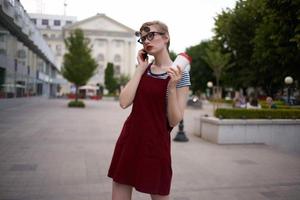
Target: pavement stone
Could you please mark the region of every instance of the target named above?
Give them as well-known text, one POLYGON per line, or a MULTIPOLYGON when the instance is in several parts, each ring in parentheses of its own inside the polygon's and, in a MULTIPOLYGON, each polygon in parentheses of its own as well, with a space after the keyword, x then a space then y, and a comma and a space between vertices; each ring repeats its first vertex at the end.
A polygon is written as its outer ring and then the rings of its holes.
MULTIPOLYGON (((85 109, 67 108, 68 101, 64 99, 28 98, 24 99, 15 99, 11 102, 0 100, 0 200, 111 200, 111 179, 106 176, 116 140, 126 118, 130 112, 130 108, 122 110, 116 101, 106 100, 97 101, 87 100, 85 109)), ((272 199, 279 200, 300 200, 300 155, 292 152, 283 151, 267 145, 217 145, 204 140, 194 135, 195 127, 195 119, 205 114, 212 115, 212 105, 205 103, 203 109, 195 109, 188 107, 185 112, 184 127, 189 141, 184 143, 172 141, 173 182, 170 195, 172 200, 212 200, 216 199, 231 200, 267 200, 272 199)), ((139 200, 150 199, 149 195, 133 191, 133 200, 139 200)), ((179 127, 175 127, 171 134, 174 139, 179 127)))

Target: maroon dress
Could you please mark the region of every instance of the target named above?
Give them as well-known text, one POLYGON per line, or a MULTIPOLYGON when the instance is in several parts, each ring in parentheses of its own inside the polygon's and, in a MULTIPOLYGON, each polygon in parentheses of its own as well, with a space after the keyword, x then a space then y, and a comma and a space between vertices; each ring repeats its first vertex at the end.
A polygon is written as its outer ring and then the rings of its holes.
POLYGON ((148 68, 142 76, 134 99, 131 113, 125 122, 120 135, 117 141, 108 174, 115 182, 133 186, 138 191, 151 194, 168 195, 170 191, 171 180, 172 176, 170 142, 170 133, 172 129, 169 125, 167 117, 167 99, 166 95, 168 82, 170 78, 164 79, 155 78, 147 75, 147 71, 151 65, 151 63, 148 68))

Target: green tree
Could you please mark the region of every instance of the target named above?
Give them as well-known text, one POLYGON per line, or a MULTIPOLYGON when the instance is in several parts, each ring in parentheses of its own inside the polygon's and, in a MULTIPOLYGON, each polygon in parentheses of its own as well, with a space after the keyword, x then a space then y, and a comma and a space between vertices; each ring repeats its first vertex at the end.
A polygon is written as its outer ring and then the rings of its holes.
POLYGON ((221 53, 220 49, 216 46, 212 40, 211 42, 209 42, 208 46, 205 50, 205 52, 206 53, 202 54, 202 58, 213 71, 213 73, 216 79, 217 93, 218 97, 220 97, 220 79, 224 70, 225 66, 227 65, 230 58, 230 56, 227 52, 226 54, 221 53))
POLYGON ((174 61, 177 55, 174 51, 170 51, 169 53, 171 60, 173 60, 174 61))
POLYGON ((210 81, 214 80, 213 73, 212 69, 209 67, 207 63, 203 60, 202 55, 204 55, 208 47, 209 41, 203 41, 198 44, 199 45, 192 46, 186 49, 186 53, 191 56, 193 60, 191 64, 190 74, 191 78, 191 89, 193 93, 194 94, 203 91, 207 88, 207 82, 210 81))
POLYGON ((121 86, 125 86, 130 79, 128 75, 121 74, 119 78, 117 78, 117 80, 119 87, 121 86))
POLYGON ((105 81, 104 83, 106 88, 109 92, 109 94, 115 94, 116 91, 118 87, 117 79, 114 76, 114 67, 113 63, 108 62, 107 66, 105 70, 105 81))
POLYGON ((215 32, 214 41, 218 43, 222 53, 229 53, 232 59, 229 61, 231 67, 227 69, 224 78, 225 84, 230 85, 236 88, 245 88, 256 84, 256 76, 254 72, 256 71, 256 66, 252 65, 251 59, 253 54, 253 47, 254 49, 253 39, 255 35, 255 31, 262 19, 260 12, 262 5, 261 6, 263 0, 253 0, 249 1, 239 0, 236 4, 235 8, 231 9, 223 10, 215 19, 215 25, 214 30, 215 32))
POLYGON ((297 42, 297 27, 299 27, 300 21, 300 11, 299 13, 300 5, 300 1, 282 0, 266 0, 264 5, 262 22, 260 24, 257 28, 255 37, 253 38, 254 48, 252 59, 253 65, 257 66, 257 76, 259 84, 264 88, 268 95, 272 95, 283 86, 283 81, 285 76, 290 75, 294 77, 294 79, 299 80, 300 76, 299 66, 300 64, 300 50, 299 45, 297 42))
POLYGON ((283 86, 283 80, 286 75, 290 75, 299 81, 300 72, 299 68, 300 62, 300 50, 299 39, 300 29, 299 25, 300 19, 300 1, 290 0, 239 0, 233 10, 227 9, 217 16, 215 23, 215 35, 214 40, 218 42, 222 52, 227 52, 231 54, 231 59, 230 61, 231 67, 226 70, 225 79, 235 87, 247 87, 251 86, 258 87, 262 87, 268 95, 272 95, 283 86))
POLYGON ((77 103, 78 97, 78 88, 81 86, 86 84, 89 79, 93 76, 94 72, 97 67, 96 61, 92 58, 91 53, 91 49, 89 46, 89 42, 85 39, 83 31, 79 29, 75 29, 70 35, 69 37, 65 39, 65 44, 67 52, 64 56, 62 71, 62 75, 70 82, 74 84, 76 88, 76 96, 75 100, 77 103))

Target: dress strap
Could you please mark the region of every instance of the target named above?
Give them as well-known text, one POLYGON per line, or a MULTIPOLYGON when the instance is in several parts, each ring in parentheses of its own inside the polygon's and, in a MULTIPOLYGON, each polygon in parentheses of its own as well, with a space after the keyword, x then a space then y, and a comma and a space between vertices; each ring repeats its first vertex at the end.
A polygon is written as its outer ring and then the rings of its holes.
POLYGON ((153 62, 152 62, 148 64, 147 70, 151 69, 150 68, 153 64, 153 62))
POLYGON ((149 63, 146 70, 145 69, 144 75, 148 73, 147 72, 150 70, 150 66, 151 67, 153 63, 151 63, 153 62, 149 63))

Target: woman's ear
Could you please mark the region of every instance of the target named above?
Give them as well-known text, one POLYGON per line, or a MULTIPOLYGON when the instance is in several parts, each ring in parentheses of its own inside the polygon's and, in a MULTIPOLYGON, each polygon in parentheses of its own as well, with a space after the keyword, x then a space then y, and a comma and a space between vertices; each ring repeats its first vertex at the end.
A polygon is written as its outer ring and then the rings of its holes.
POLYGON ((164 38, 166 45, 169 41, 169 36, 168 35, 164 35, 164 38))

